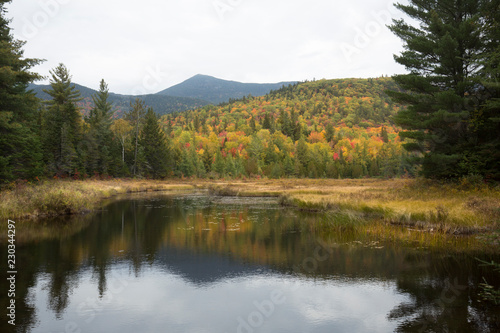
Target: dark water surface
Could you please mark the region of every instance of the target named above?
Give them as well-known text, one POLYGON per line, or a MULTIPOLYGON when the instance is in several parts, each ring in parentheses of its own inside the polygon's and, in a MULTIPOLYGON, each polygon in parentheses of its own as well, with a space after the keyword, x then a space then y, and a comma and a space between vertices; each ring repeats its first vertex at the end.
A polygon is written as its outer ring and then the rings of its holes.
MULTIPOLYGON (((347 228, 327 233, 323 226, 327 217, 318 213, 306 213, 278 206, 274 199, 213 198, 202 195, 143 195, 115 201, 98 213, 62 222, 44 221, 44 228, 17 227, 16 327, 8 326, 5 313, 0 324, 0 332, 84 333, 191 332, 237 333, 278 332, 499 332, 499 308, 485 305, 478 294, 483 277, 490 281, 498 280, 498 274, 481 266, 475 258, 499 259, 486 254, 454 253, 444 250, 431 250, 403 244, 386 243, 358 235, 347 228)), ((1 280, 2 310, 7 306, 6 291, 9 287, 5 278, 1 280)), ((6 260, 2 259, 2 271, 6 272, 6 260)), ((6 253, 6 244, 2 243, 2 253, 6 253)))

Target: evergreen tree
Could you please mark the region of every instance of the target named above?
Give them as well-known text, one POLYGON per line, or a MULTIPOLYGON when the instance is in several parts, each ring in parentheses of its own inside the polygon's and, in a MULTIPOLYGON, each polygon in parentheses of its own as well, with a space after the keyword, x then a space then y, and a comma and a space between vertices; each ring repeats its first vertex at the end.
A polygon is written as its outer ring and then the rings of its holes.
POLYGON ((331 142, 334 140, 335 134, 335 129, 331 123, 328 123, 326 126, 325 130, 326 134, 325 135, 325 139, 328 141, 326 142, 331 142))
POLYGON ((167 122, 166 133, 167 137, 170 137, 172 134, 173 129, 172 126, 172 122, 170 118, 171 117, 167 118, 167 122))
POLYGON ((34 66, 42 62, 40 60, 23 58, 23 49, 24 43, 13 39, 9 25, 9 20, 5 17, 6 11, 5 5, 12 1, 0 1, 0 114, 0 183, 21 178, 33 178, 39 176, 43 173, 43 165, 40 139, 36 130, 39 111, 38 100, 32 92, 27 90, 28 84, 41 78, 38 74, 28 71, 34 66))
POLYGON ((130 112, 126 113, 125 117, 131 124, 133 128, 134 142, 134 160, 132 168, 132 172, 134 176, 138 174, 138 165, 139 145, 140 131, 144 116, 146 113, 146 109, 145 102, 138 98, 136 98, 135 102, 130 104, 130 112))
POLYGON ((284 110, 281 110, 279 120, 278 120, 281 125, 281 131, 284 135, 289 136, 291 136, 293 133, 292 129, 291 131, 291 127, 290 120, 288 114, 289 113, 284 110))
POLYGON ((206 176, 205 166, 201 157, 193 146, 193 147, 190 151, 190 157, 193 162, 194 167, 196 176, 201 178, 206 176))
POLYGON ((289 177, 293 175, 294 171, 294 164, 292 158, 287 154, 284 159, 283 164, 283 171, 286 177, 289 177))
POLYGON ((270 116, 266 113, 264 117, 263 123, 262 126, 263 129, 267 129, 271 131, 272 130, 272 126, 270 118, 270 116))
POLYGON ((44 125, 43 123, 45 157, 50 172, 63 176, 71 175, 77 169, 82 167, 82 162, 79 157, 80 152, 78 146, 82 138, 82 117, 77 105, 77 102, 81 101, 80 93, 72 83, 68 69, 63 64, 59 64, 55 69, 50 71, 51 77, 50 83, 51 89, 43 90, 53 98, 47 102, 48 109, 44 115, 44 125))
POLYGON ((208 147, 205 147, 204 150, 202 157, 203 164, 206 172, 209 173, 212 169, 213 158, 214 158, 210 153, 208 147))
POLYGON ((472 134, 471 135, 472 147, 469 147, 467 158, 473 162, 463 161, 462 166, 470 173, 479 173, 484 175, 489 178, 500 180, 500 69, 500 5, 498 0, 486 2, 482 9, 483 17, 483 31, 486 41, 485 52, 477 55, 477 59, 482 66, 482 70, 480 71, 481 83, 484 88, 481 92, 482 102, 472 113, 470 125, 472 134), (479 161, 481 164, 481 172, 474 171, 479 161))
POLYGON ((297 141, 295 154, 296 162, 296 172, 298 172, 297 176, 308 176, 310 172, 307 172, 307 166, 308 168, 310 162, 309 149, 305 140, 302 136, 298 142, 297 141))
POLYGON ((256 123, 254 118, 253 115, 250 119, 250 123, 251 133, 249 134, 252 134, 256 132, 256 123))
POLYGON ((236 176, 241 176, 245 175, 245 168, 243 162, 243 158, 242 160, 241 156, 237 155, 235 159, 235 162, 236 176))
POLYGON ((168 176, 169 171, 167 167, 167 162, 169 158, 169 150, 165 135, 159 124, 158 119, 152 108, 149 108, 145 116, 144 125, 140 142, 145 163, 145 168, 148 174, 149 174, 154 178, 163 178, 168 176))
POLYGON ((258 135, 254 134, 248 147, 248 150, 250 158, 251 159, 256 163, 256 170, 252 169, 251 172, 247 170, 248 173, 254 173, 256 174, 260 172, 260 168, 261 168, 263 164, 264 148, 262 141, 259 137, 258 135))
POLYGON ((388 143, 389 141, 387 129, 383 126, 381 129, 381 137, 384 143, 388 143))
POLYGON ((236 175, 236 169, 233 157, 230 155, 228 155, 225 162, 225 174, 229 175, 231 177, 235 177, 236 175))
POLYGON ((86 120, 90 126, 90 130, 87 134, 87 141, 95 143, 95 145, 91 150, 87 152, 87 164, 92 164, 92 167, 86 171, 92 172, 96 172, 105 174, 109 172, 110 164, 113 158, 110 153, 113 151, 112 142, 113 134, 111 130, 113 112, 111 103, 108 101, 109 95, 108 87, 104 80, 101 80, 100 85, 100 89, 97 95, 92 96, 94 106, 90 111, 90 113, 86 120))
MULTIPOLYGON (((477 148, 478 136, 473 134, 473 114, 480 112, 477 106, 484 105, 481 80, 481 64, 477 56, 488 52, 490 46, 498 47, 498 35, 495 40, 483 32, 487 5, 496 4, 490 9, 498 12, 498 1, 484 0, 410 0, 408 5, 397 4, 396 6, 410 17, 420 23, 417 27, 399 19, 389 28, 404 41, 406 51, 395 57, 396 61, 406 67, 411 73, 404 75, 397 75, 393 78, 406 92, 389 92, 395 101, 409 105, 407 109, 399 112, 395 118, 396 123, 408 130, 400 133, 400 137, 410 139, 404 146, 407 150, 421 154, 422 168, 424 176, 439 178, 451 178, 470 173, 483 173, 484 169, 481 161, 470 152, 483 149, 477 148)), ((494 128, 498 136, 498 124, 494 128)))
POLYGON ((182 174, 182 176, 186 177, 190 177, 194 175, 196 171, 195 166, 193 159, 191 155, 187 149, 182 149, 181 154, 181 161, 179 166, 179 170, 182 174))
POLYGON ((293 130, 293 139, 294 141, 298 141, 300 138, 302 134, 302 127, 299 121, 298 116, 292 109, 291 116, 291 126, 293 130))
POLYGON ((212 169, 217 173, 219 177, 223 177, 224 176, 225 168, 225 164, 224 159, 222 155, 220 150, 217 150, 215 157, 214 165, 212 169))

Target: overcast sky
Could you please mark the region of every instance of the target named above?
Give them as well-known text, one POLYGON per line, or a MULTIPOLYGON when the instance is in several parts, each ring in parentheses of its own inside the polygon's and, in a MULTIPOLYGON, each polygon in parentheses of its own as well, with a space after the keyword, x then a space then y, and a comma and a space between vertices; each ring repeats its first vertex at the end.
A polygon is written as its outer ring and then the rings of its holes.
POLYGON ((269 82, 356 77, 362 78, 403 73, 405 69, 394 62, 393 55, 402 52, 402 42, 384 26, 393 18, 400 18, 401 14, 391 4, 395 1, 352 0, 344 1, 322 0, 152 0, 133 1, 129 0, 14 0, 9 6, 7 16, 13 19, 11 25, 15 37, 26 41, 25 56, 46 59, 44 64, 35 68, 38 73, 48 76, 50 70, 62 62, 69 68, 74 82, 96 89, 103 77, 112 92, 127 94, 155 93, 183 81, 196 74, 204 74, 235 81, 264 83, 269 82))

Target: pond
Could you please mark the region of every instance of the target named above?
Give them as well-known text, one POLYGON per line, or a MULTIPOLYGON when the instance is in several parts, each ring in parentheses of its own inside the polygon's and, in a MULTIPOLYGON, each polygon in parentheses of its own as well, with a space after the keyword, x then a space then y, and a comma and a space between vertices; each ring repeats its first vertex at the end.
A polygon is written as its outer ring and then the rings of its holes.
MULTIPOLYGON (((345 228, 328 231, 324 224, 332 216, 280 207, 274 198, 232 198, 212 197, 201 194, 149 194, 132 196, 111 202, 100 212, 61 221, 44 221, 34 228, 17 224, 16 327, 9 325, 5 317, 0 324, 0 332, 84 333, 117 332, 212 332, 216 333, 305 332, 498 332, 500 323, 500 308, 485 304, 479 296, 479 285, 483 280, 498 281, 498 274, 483 266, 475 259, 498 260, 498 255, 426 248, 395 242, 381 241, 345 228)), ((9 290, 7 279, 1 279, 0 288, 9 290)), ((2 309, 8 307, 8 299, 2 296, 2 309)), ((2 244, 2 253, 7 253, 6 244, 2 244)), ((1 269, 6 272, 5 261, 1 269)))

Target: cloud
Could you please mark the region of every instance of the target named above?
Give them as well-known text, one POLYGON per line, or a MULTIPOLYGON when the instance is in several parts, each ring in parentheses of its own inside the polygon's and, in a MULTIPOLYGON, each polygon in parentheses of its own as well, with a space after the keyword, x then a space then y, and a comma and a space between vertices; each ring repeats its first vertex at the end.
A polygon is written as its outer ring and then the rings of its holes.
POLYGON ((74 81, 96 89, 100 79, 104 77, 113 92, 130 93, 137 91, 156 92, 199 73, 246 82, 272 82, 318 78, 362 77, 403 72, 391 56, 402 49, 401 44, 373 14, 388 11, 389 3, 357 0, 341 3, 324 0, 313 1, 213 0, 160 1, 146 0, 139 2, 127 0, 111 1, 40 0, 36 1, 15 1, 9 5, 9 16, 13 18, 12 26, 16 37, 27 41, 25 56, 48 59, 44 64, 35 69, 43 75, 48 75, 48 71, 62 61, 70 70, 74 81), (348 58, 342 50, 342 45, 354 45, 358 31, 368 31, 378 24, 378 31, 370 35, 366 44, 348 58), (154 84, 143 85, 151 70, 161 68, 162 77, 154 84))

